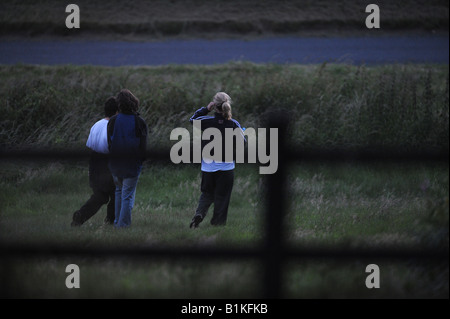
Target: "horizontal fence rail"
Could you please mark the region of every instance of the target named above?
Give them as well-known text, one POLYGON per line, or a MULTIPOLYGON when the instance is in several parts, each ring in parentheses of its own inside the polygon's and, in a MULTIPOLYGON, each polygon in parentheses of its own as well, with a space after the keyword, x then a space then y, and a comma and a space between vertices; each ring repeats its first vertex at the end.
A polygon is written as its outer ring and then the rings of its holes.
MULTIPOLYGON (((82 256, 96 258, 119 258, 124 257, 137 258, 149 258, 175 260, 189 258, 193 258, 201 260, 253 259, 258 258, 267 253, 266 248, 256 247, 201 247, 197 248, 180 246, 174 247, 116 247, 112 248, 108 246, 87 247, 47 244, 43 245, 25 244, 6 244, 0 244, 0 258, 19 258, 54 257, 65 257, 82 256)), ((337 260, 360 259, 380 259, 402 261, 414 260, 419 261, 448 261, 449 254, 447 250, 430 248, 419 249, 410 247, 384 248, 364 248, 306 247, 302 248, 296 247, 279 249, 279 255, 281 259, 332 259, 337 260)))
MULTIPOLYGON (((343 148, 337 149, 301 148, 294 147, 284 152, 287 164, 291 163, 308 162, 339 163, 348 161, 359 162, 373 162, 377 161, 398 162, 406 163, 411 162, 441 162, 448 163, 449 159, 449 150, 417 150, 405 151, 382 148, 374 149, 370 148, 348 149, 343 148)), ((15 149, 0 148, 0 160, 44 160, 48 161, 53 160, 70 160, 68 161, 84 160, 90 157, 90 150, 58 150, 50 149, 46 150, 38 149, 19 150, 15 149)), ((146 152, 146 159, 150 161, 178 165, 184 164, 173 164, 170 158, 170 149, 163 149, 159 148, 146 152)), ((265 164, 258 161, 255 163, 247 163, 247 160, 244 164, 256 164, 258 165, 265 164)), ((247 153, 244 158, 247 159, 247 153)), ((191 163, 193 162, 191 157, 191 163)))

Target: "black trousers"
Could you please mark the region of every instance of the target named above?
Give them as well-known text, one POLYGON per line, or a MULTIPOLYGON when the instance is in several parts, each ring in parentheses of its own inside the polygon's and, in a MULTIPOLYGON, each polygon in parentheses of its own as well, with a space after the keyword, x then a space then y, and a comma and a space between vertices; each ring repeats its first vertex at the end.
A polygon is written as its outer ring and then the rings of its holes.
POLYGON ((92 152, 89 165, 89 183, 93 193, 91 196, 81 208, 73 214, 73 225, 81 225, 97 213, 100 208, 107 203, 107 215, 104 222, 113 223, 115 218, 115 191, 116 187, 111 174, 108 168, 108 157, 103 154, 92 152))
POLYGON ((234 180, 234 170, 230 170, 228 171, 206 172, 202 171, 201 194, 195 216, 196 215, 200 215, 204 219, 210 206, 214 203, 214 210, 212 218, 210 222, 213 225, 225 225, 227 220, 228 208, 231 196, 234 180))
POLYGON ((91 196, 81 208, 74 214, 73 219, 76 223, 82 224, 96 214, 103 205, 107 204, 107 215, 104 222, 111 223, 111 225, 114 221, 115 215, 115 185, 112 191, 106 191, 98 188, 94 188, 91 196))

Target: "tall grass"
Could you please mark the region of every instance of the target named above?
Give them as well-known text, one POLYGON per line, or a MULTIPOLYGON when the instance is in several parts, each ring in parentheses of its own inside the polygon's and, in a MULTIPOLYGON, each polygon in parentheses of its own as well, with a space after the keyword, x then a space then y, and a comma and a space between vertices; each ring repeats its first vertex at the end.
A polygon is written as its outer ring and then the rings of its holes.
POLYGON ((448 68, 444 66, 398 65, 373 67, 323 64, 318 66, 282 65, 258 65, 247 63, 233 63, 225 65, 205 66, 124 67, 117 68, 82 66, 41 67, 20 65, 0 67, 2 83, 0 97, 3 102, 3 117, 0 123, 0 143, 11 146, 24 145, 79 147, 83 144, 93 122, 102 117, 102 108, 105 100, 123 88, 129 88, 141 101, 140 112, 150 126, 150 145, 170 146, 169 134, 174 127, 189 127, 188 119, 196 109, 207 104, 216 91, 227 91, 234 100, 233 115, 245 127, 256 127, 275 110, 282 110, 290 115, 289 135, 292 143, 301 146, 332 147, 338 146, 347 147, 376 146, 409 149, 431 149, 448 150, 449 113, 448 108, 448 68))

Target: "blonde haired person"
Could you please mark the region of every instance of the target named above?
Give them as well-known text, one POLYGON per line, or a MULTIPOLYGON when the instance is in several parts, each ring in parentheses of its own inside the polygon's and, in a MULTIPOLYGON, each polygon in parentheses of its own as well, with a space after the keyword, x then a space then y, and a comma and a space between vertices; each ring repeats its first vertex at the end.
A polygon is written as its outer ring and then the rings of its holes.
MULTIPOLYGON (((240 130, 238 137, 234 136, 234 138, 244 138, 241 126, 238 121, 232 118, 232 113, 231 109, 232 101, 229 95, 224 92, 217 92, 208 106, 198 109, 190 119, 191 124, 194 120, 201 121, 201 131, 205 130, 209 128, 215 128, 220 131, 222 138, 222 160, 218 161, 214 159, 206 158, 202 157, 201 168, 202 173, 201 190, 201 194, 195 214, 190 223, 190 228, 197 228, 205 217, 210 206, 214 203, 214 211, 210 223, 213 225, 225 225, 227 220, 229 202, 230 202, 234 179, 234 175, 235 161, 225 161, 226 156, 225 139, 225 129, 227 128, 240 130), (206 115, 213 110, 215 115, 211 116, 206 115)), ((202 148, 211 141, 202 139, 202 148)))
MULTIPOLYGON (((224 92, 218 92, 214 97, 212 102, 209 104, 213 105, 209 105, 210 109, 215 108, 217 112, 221 113, 223 117, 227 120, 231 120, 232 118, 231 107, 232 101, 228 94, 224 92)), ((237 123, 239 126, 240 127, 239 123, 237 123)))

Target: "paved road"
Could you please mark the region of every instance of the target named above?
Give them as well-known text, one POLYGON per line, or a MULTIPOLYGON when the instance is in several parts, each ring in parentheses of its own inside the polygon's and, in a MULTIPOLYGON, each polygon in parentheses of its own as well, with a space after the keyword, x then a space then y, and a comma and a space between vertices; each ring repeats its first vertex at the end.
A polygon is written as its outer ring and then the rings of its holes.
POLYGON ((0 64, 14 64, 18 63, 55 65, 59 64, 119 66, 126 65, 200 64, 214 64, 232 61, 251 61, 257 63, 298 63, 345 62, 355 64, 412 63, 449 63, 449 36, 409 37, 399 37, 341 38, 275 38, 249 41, 237 40, 188 40, 184 41, 176 40, 157 42, 60 41, 0 41, 0 64))

